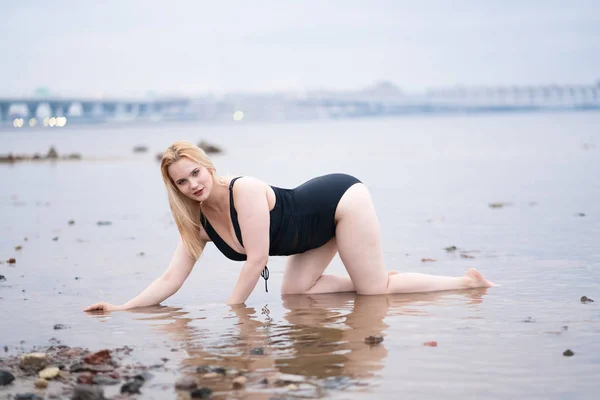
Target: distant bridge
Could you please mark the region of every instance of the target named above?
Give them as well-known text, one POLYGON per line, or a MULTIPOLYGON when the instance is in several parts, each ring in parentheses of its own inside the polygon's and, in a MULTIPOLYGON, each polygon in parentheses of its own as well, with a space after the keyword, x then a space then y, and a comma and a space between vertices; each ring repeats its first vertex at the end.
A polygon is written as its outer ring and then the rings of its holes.
POLYGON ((101 115, 107 117, 114 116, 119 112, 137 116, 142 116, 152 114, 159 114, 167 110, 178 110, 183 112, 190 103, 190 99, 173 97, 169 98, 143 99, 104 99, 82 98, 73 97, 69 98, 52 97, 38 98, 14 97, 12 98, 0 98, 0 121, 7 121, 11 118, 10 111, 13 106, 25 106, 27 110, 27 116, 31 118, 38 116, 38 109, 43 105, 47 106, 50 111, 50 116, 67 116, 72 106, 77 106, 80 110, 78 117, 82 118, 91 117, 95 115, 101 115))

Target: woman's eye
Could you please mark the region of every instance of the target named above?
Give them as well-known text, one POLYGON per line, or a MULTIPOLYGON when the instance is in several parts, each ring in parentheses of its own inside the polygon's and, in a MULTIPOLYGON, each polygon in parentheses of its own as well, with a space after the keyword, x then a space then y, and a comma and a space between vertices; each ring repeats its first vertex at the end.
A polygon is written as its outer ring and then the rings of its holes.
POLYGON ((192 176, 197 176, 199 172, 198 170, 194 170, 192 174, 194 175, 192 176))

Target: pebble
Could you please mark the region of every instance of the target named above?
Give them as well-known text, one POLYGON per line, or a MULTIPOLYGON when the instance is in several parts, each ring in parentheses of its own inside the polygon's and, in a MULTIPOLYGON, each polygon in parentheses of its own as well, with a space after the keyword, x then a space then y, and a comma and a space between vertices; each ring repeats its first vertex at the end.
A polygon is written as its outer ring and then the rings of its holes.
POLYGON ((38 379, 34 382, 34 386, 37 388, 43 389, 47 387, 48 387, 48 381, 45 379, 38 379))
POLYGON ((66 325, 62 324, 55 324, 53 327, 54 330, 58 330, 67 329, 68 327, 66 325))
POLYGON ((0 386, 4 386, 9 384, 15 380, 15 378, 10 372, 6 371, 1 371, 0 369, 0 386))
POLYGON ((196 379, 190 376, 184 376, 180 378, 175 382, 175 389, 178 390, 191 390, 197 388, 198 384, 197 385, 196 379))
POLYGON ((31 393, 26 393, 22 394, 17 394, 14 396, 14 400, 43 400, 43 398, 35 394, 31 393))
POLYGON ((435 341, 428 341, 430 342, 425 342, 424 345, 426 346, 433 347, 437 347, 438 343, 435 341))
POLYGON ((428 258, 423 258, 422 257, 421 262, 434 262, 438 261, 436 259, 428 258))
POLYGON ((15 245, 15 250, 18 251, 22 249, 22 246, 21 245, 17 245, 16 247, 15 245))
POLYGON ((580 300, 583 303, 587 303, 594 302, 594 300, 590 298, 589 298, 586 296, 582 296, 580 300))
POLYGON ((383 337, 379 336, 374 336, 372 335, 365 338, 364 341, 366 344, 373 345, 381 343, 383 341, 383 337))
POLYGON ((46 368, 39 372, 39 377, 43 379, 49 380, 54 378, 59 375, 60 371, 60 369, 56 367, 48 367, 50 368, 46 368))
POLYGON ((136 394, 140 394, 139 390, 143 384, 143 382, 139 380, 133 380, 126 383, 121 387, 120 392, 123 393, 136 394))
POLYGON ((83 384, 79 384, 74 387, 74 391, 71 400, 104 400, 104 394, 103 389, 97 386, 87 385, 83 384))
POLYGON ((114 385, 119 383, 121 381, 118 379, 103 375, 96 375, 95 377, 94 375, 92 382, 99 385, 114 385))
POLYGON ((264 349, 259 347, 260 348, 254 348, 250 350, 250 354, 253 355, 264 355, 264 349))
POLYGON ((575 353, 569 349, 568 349, 563 352, 563 356, 570 357, 574 355, 575 353))
POLYGON ((206 379, 213 379, 218 377, 219 375, 219 374, 215 372, 211 372, 203 375, 203 378, 206 379))
POLYGON ((109 350, 100 350, 100 351, 90 354, 86 355, 83 360, 84 362, 88 364, 97 365, 102 364, 111 359, 110 353, 109 350))
POLYGON ((0 275, 0 282, 2 282, 6 281, 6 277, 4 275, 0 275))
POLYGON ((25 354, 21 356, 20 361, 20 367, 27 371, 32 371, 36 372, 45 368, 48 364, 47 355, 44 353, 28 353, 30 354, 25 354))
POLYGON ((285 374, 279 374, 278 378, 278 382, 281 383, 287 384, 292 383, 302 383, 306 381, 306 377, 301 375, 285 374))
POLYGON ((239 390, 237 389, 242 389, 244 388, 246 384, 248 379, 244 376, 239 376, 235 378, 232 380, 233 389, 239 390))
POLYGON ((16 263, 16 259, 14 258, 10 258, 7 260, 8 264, 14 264, 16 263))
POLYGON ((77 382, 83 384, 92 384, 94 379, 94 375, 90 372, 84 372, 77 375, 77 382))
POLYGON ((200 388, 192 391, 190 393, 191 398, 207 399, 211 397, 212 391, 210 388, 200 388))

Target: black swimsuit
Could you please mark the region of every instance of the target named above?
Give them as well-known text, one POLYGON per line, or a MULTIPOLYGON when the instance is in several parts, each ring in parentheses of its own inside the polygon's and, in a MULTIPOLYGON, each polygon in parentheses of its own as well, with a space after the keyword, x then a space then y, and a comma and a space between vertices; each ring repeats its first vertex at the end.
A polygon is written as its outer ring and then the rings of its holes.
MULTIPOLYGON (((320 247, 325 244, 335 236, 335 213, 338 203, 345 192, 353 185, 361 182, 356 178, 346 174, 330 174, 312 179, 293 189, 287 189, 271 186, 276 196, 276 202, 274 207, 270 212, 270 239, 269 256, 276 256, 298 254, 320 247)), ((202 214, 201 221, 208 235, 219 250, 228 258, 237 261, 245 261, 248 256, 237 252, 228 245, 217 233, 206 218, 202 214)), ((233 185, 240 176, 231 180, 229 188, 231 220, 239 243, 243 246, 241 231, 233 198, 233 185)), ((265 265, 262 275, 265 280, 265 285, 268 278, 268 270, 265 265)))

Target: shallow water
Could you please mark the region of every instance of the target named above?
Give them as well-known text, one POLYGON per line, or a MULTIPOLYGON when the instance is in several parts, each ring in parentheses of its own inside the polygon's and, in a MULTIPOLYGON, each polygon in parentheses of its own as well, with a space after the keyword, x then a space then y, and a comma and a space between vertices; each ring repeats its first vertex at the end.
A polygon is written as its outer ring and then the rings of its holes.
MULTIPOLYGON (((321 384, 320 390, 288 392, 289 397, 368 398, 468 398, 596 399, 600 369, 600 189, 600 113, 559 113, 466 117, 422 117, 270 124, 120 126, 116 128, 71 126, 61 130, 13 130, 0 132, 0 153, 45 153, 54 144, 59 153, 82 152, 84 161, 43 162, 0 165, 0 260, 16 257, 16 265, 0 264, 0 308, 2 312, 0 346, 8 346, 10 353, 48 343, 51 336, 68 345, 97 349, 130 345, 135 359, 152 365, 165 356, 174 372, 158 377, 143 398, 174 398, 173 379, 194 365, 213 364, 254 371, 256 377, 273 370, 310 377, 321 384), (262 279, 244 307, 231 308, 224 305, 242 264, 227 260, 210 244, 183 288, 159 307, 100 316, 83 314, 80 309, 95 301, 125 302, 156 278, 167 265, 179 237, 172 222, 155 155, 178 138, 198 142, 201 138, 224 147, 226 153, 212 157, 221 174, 257 176, 276 186, 292 187, 316 175, 341 171, 354 174, 370 187, 380 220, 385 258, 390 269, 458 276, 471 266, 499 285, 488 290, 366 297, 351 294, 281 297, 280 288, 285 258, 270 259, 269 293, 265 293, 262 279), (367 335, 384 335, 383 343, 370 347, 362 341, 367 335), (443 248, 453 245, 475 258, 464 258, 443 248), (133 154, 134 145, 148 145, 149 153, 133 154), (587 305, 578 301, 583 294, 598 301, 587 305), (251 348, 264 347, 265 355, 250 355, 251 348), (56 323, 66 324, 70 329, 52 330, 56 323), (566 348, 576 352, 572 358, 561 355, 566 348), (501 208, 488 207, 493 202, 510 203, 501 208), (425 341, 438 341, 438 347, 423 346, 425 341), (110 226, 98 226, 96 221, 112 221, 110 226), (434 258, 438 262, 422 262, 421 258, 434 258)), ((251 383, 248 389, 234 397, 258 399, 279 396, 251 383)), ((331 272, 345 273, 337 256, 330 267, 331 272)))

